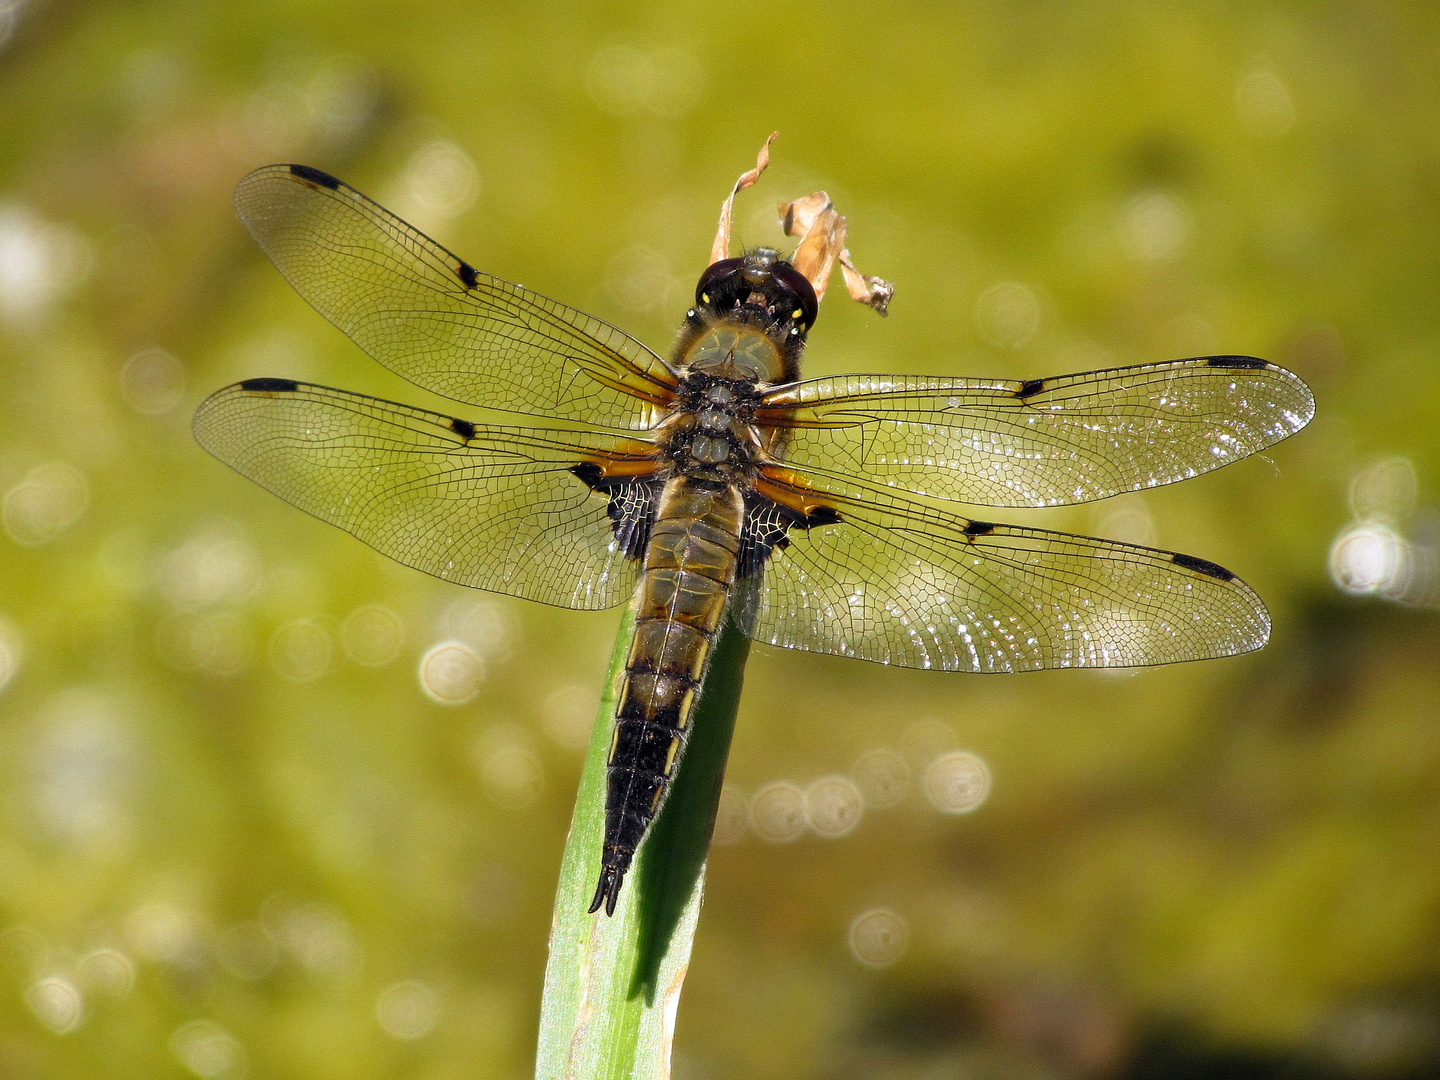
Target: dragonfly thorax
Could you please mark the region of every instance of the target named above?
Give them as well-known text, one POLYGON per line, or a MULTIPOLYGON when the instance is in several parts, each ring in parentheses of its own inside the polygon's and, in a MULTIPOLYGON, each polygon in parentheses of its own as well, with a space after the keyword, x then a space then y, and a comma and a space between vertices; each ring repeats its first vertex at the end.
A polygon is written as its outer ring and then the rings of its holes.
POLYGON ((743 479, 754 463, 756 451, 761 444, 752 422, 755 403, 758 398, 755 379, 709 373, 713 370, 728 372, 750 370, 742 364, 736 365, 733 360, 708 369, 703 365, 693 368, 684 376, 675 404, 675 410, 661 427, 661 442, 676 471, 694 476, 725 482, 743 479))

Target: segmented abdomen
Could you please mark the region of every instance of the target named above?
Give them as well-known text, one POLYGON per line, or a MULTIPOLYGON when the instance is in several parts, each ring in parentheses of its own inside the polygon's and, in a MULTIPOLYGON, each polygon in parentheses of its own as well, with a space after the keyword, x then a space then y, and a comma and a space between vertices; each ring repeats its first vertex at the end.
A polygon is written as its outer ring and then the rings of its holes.
POLYGON ((735 576, 744 511, 742 496, 735 488, 679 475, 668 482, 660 498, 647 549, 633 640, 618 696, 616 724, 608 761, 605 838, 602 873, 591 911, 604 904, 611 913, 625 873, 638 846, 663 801, 688 736, 690 720, 735 576))

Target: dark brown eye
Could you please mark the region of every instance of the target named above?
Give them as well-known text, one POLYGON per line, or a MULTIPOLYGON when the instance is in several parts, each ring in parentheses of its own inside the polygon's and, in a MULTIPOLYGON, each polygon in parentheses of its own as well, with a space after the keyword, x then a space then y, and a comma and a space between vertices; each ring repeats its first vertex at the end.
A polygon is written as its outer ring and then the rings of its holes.
POLYGON ((740 258, 732 258, 713 263, 703 272, 696 289, 696 303, 706 304, 710 302, 706 292, 711 285, 720 279, 729 276, 739 269, 744 259, 740 258))
POLYGON ((771 268, 772 276, 794 293, 799 302, 799 306, 803 316, 802 321, 807 330, 814 324, 818 314, 818 302, 813 288, 808 280, 788 262, 776 261, 771 268))

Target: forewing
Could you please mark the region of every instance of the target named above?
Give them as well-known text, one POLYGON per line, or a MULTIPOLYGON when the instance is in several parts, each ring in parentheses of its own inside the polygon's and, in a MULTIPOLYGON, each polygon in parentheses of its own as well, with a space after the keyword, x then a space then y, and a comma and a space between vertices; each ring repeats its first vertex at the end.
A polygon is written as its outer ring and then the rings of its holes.
POLYGON ((397 561, 448 581, 568 608, 600 609, 624 602, 634 589, 638 571, 616 542, 604 499, 570 470, 581 462, 636 465, 649 445, 597 434, 476 425, 443 415, 340 390, 277 379, 255 379, 220 390, 201 405, 193 422, 197 441, 220 460, 299 508, 350 533, 397 561))
POLYGON ((763 570, 762 586, 739 594, 744 606, 736 616, 754 639, 779 646, 909 667, 972 672, 1008 672, 1067 667, 1132 667, 1245 653, 1263 646, 1269 634, 1269 616, 1261 600, 1245 583, 1214 563, 1166 551, 1038 529, 973 521, 904 500, 880 496, 873 500, 828 499, 841 520, 789 533, 787 545, 775 548, 763 570))
POLYGON ((1314 415, 1314 399, 1304 382, 1284 368, 1250 357, 1220 355, 1025 381, 851 375, 804 382, 770 392, 757 412, 757 422, 790 429, 785 461, 827 480, 848 477, 931 496, 988 506, 1044 506, 1084 502, 1183 480, 1256 453, 1300 430, 1314 415))
POLYGON ((657 405, 668 401, 676 380, 661 359, 639 342, 598 319, 481 272, 348 185, 306 166, 274 165, 252 172, 236 187, 235 204, 239 218, 292 286, 314 307, 380 363, 418 385, 455 400, 490 408, 539 414, 611 428, 651 427, 657 405))

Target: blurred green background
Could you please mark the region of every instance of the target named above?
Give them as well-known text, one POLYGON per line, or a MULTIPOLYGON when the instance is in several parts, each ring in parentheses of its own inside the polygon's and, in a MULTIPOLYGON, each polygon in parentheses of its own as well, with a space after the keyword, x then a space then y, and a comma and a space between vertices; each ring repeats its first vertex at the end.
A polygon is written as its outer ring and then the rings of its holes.
POLYGON ((1290 365, 1316 388, 1317 421, 1269 454, 1183 485, 1042 516, 1047 524, 1181 549, 1231 566, 1271 604, 1276 632, 1259 655, 1136 673, 952 677, 755 648, 674 1056, 679 1078, 1418 1077, 1440 1075, 1440 512, 1440 8, 1420 3, 549 4, 0 0, 0 1078, 518 1078, 530 1074, 554 881, 589 722, 618 616, 559 611, 450 587, 399 567, 233 475, 192 443, 188 416, 212 389, 247 375, 291 376, 436 406, 370 361, 291 292, 233 219, 229 191, 252 166, 298 160, 338 173, 485 269, 607 318, 664 351, 706 256, 721 197, 776 127, 775 167, 737 209, 742 240, 779 242, 773 203, 825 187, 849 219, 856 262, 898 286, 886 321, 833 293, 813 338, 806 370, 1033 376, 1215 351, 1252 353, 1290 365))

